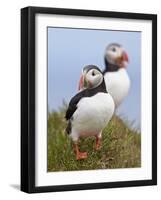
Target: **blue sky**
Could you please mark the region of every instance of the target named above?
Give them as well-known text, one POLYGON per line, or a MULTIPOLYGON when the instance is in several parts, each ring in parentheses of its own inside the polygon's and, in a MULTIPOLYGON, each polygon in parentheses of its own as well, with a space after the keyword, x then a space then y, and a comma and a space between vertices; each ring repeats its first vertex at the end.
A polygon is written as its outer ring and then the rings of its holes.
POLYGON ((139 127, 141 123, 140 121, 141 89, 141 32, 114 31, 102 30, 73 29, 63 28, 54 28, 50 27, 52 28, 48 28, 48 104, 49 110, 57 110, 62 104, 63 99, 68 102, 70 101, 71 97, 77 93, 78 86, 78 82, 80 77, 81 71, 84 66, 88 64, 94 64, 98 66, 102 69, 104 69, 104 51, 107 45, 113 42, 123 45, 127 52, 129 56, 130 62, 127 69, 131 80, 131 88, 128 96, 119 108, 117 112, 121 116, 131 122, 135 121, 135 127, 139 127))

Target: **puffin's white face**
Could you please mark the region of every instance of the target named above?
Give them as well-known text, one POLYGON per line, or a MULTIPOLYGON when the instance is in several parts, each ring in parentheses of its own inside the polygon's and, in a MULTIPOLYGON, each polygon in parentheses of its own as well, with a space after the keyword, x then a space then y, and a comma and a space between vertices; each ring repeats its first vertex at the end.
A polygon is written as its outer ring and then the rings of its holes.
POLYGON ((82 75, 79 82, 79 90, 85 88, 94 88, 98 86, 102 83, 103 79, 103 74, 98 70, 94 68, 89 70, 84 69, 86 70, 83 70, 82 75))
POLYGON ((126 67, 128 62, 128 56, 126 52, 125 51, 122 46, 114 44, 110 45, 109 45, 106 50, 105 53, 105 59, 107 59, 108 63, 115 65, 118 65, 120 67, 126 67))
POLYGON ((88 88, 92 88, 96 87, 101 84, 103 80, 103 76, 101 72, 96 69, 92 69, 87 72, 84 72, 84 87, 88 88))

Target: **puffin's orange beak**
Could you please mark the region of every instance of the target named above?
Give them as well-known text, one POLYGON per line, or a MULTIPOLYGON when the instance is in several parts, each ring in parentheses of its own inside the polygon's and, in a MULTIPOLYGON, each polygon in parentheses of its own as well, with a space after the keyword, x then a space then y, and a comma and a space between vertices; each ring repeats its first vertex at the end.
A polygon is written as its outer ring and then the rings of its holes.
POLYGON ((122 54, 122 55, 116 59, 116 63, 121 67, 124 68, 128 65, 126 64, 130 62, 129 61, 128 55, 124 50, 122 54))
POLYGON ((129 62, 128 54, 124 51, 122 55, 123 62, 124 61, 129 62))
POLYGON ((78 90, 81 90, 83 88, 84 84, 84 77, 85 76, 81 75, 79 82, 78 90))

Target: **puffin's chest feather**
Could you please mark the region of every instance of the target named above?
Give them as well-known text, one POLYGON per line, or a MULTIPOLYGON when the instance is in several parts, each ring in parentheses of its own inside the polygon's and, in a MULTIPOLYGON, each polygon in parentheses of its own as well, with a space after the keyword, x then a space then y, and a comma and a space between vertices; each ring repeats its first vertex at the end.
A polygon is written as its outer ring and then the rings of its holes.
POLYGON ((84 130, 98 131, 105 127, 108 122, 111 118, 113 114, 114 110, 114 103, 112 98, 110 94, 106 93, 99 93, 92 97, 83 98, 78 104, 78 106, 77 110, 74 115, 73 124, 76 128, 80 130, 82 129, 84 130))
POLYGON ((112 96, 115 102, 116 106, 118 106, 123 100, 127 95, 130 87, 130 80, 128 75, 126 71, 127 70, 122 69, 122 70, 115 72, 109 72, 105 74, 105 81, 107 90, 112 96))
POLYGON ((79 102, 78 106, 78 110, 81 112, 83 112, 89 115, 98 114, 106 114, 104 115, 108 114, 108 109, 109 111, 112 106, 113 108, 113 105, 111 104, 113 104, 111 96, 107 93, 99 93, 95 95, 96 96, 84 98, 79 102))

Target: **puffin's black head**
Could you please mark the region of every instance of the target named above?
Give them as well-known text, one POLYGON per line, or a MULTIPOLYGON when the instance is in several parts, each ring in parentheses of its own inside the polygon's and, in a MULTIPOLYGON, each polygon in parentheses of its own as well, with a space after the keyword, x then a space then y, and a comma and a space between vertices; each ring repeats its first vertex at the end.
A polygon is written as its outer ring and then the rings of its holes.
POLYGON ((94 88, 98 86, 102 83, 103 79, 103 75, 102 72, 97 66, 93 65, 88 65, 83 68, 81 77, 79 83, 79 90, 85 88, 94 88))
POLYGON ((127 54, 121 45, 116 43, 110 43, 112 44, 108 45, 105 51, 105 56, 104 56, 106 67, 107 69, 109 65, 113 66, 115 69, 117 65, 117 69, 126 67, 128 62, 129 62, 128 56, 127 54))
POLYGON ((91 70, 95 70, 94 69, 100 72, 101 74, 102 72, 97 66, 93 65, 87 65, 83 68, 82 72, 83 70, 83 74, 85 71, 86 73, 91 70))

